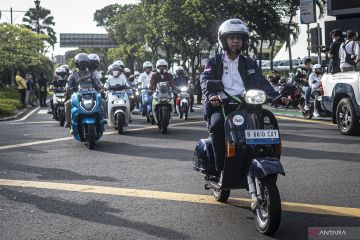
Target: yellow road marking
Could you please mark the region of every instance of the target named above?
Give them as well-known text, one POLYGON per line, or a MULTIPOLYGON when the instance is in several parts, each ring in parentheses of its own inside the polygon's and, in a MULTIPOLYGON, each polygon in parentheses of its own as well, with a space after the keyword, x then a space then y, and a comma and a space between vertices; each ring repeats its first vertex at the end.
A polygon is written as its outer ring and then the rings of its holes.
MULTIPOLYGON (((13 144, 11 145, 0 146, 0 150, 12 149, 14 148, 30 146, 43 144, 56 142, 65 141, 73 139, 73 137, 63 137, 65 138, 60 138, 47 140, 37 141, 26 143, 13 144)), ((128 129, 127 131, 130 132, 134 131, 138 131, 147 129, 158 128, 155 124, 155 126, 151 125, 152 126, 144 126, 144 127, 128 129)), ((170 126, 174 126, 190 124, 201 122, 204 122, 202 121, 188 121, 190 122, 179 123, 175 123, 170 125, 170 126)), ((119 133, 116 131, 109 131, 111 132, 106 131, 103 135, 108 135, 115 134, 119 133)))
POLYGON ((319 120, 313 120, 305 119, 293 118, 289 117, 281 116, 275 114, 277 119, 288 120, 301 122, 305 122, 321 124, 331 126, 335 126, 334 124, 327 122, 319 120))
MULTIPOLYGON (((24 187, 27 188, 45 189, 87 193, 91 193, 107 195, 121 196, 143 198, 163 200, 184 202, 204 204, 223 205, 222 203, 218 202, 210 195, 202 195, 185 193, 167 192, 147 190, 137 189, 120 188, 100 186, 62 183, 31 181, 4 179, 0 179, 0 186, 24 187)), ((293 212, 299 212, 316 214, 352 217, 360 218, 360 208, 353 208, 332 206, 308 204, 288 202, 282 202, 282 206, 283 210, 293 212)), ((227 204, 236 205, 241 205, 249 207, 251 200, 244 198, 230 198, 227 204)))

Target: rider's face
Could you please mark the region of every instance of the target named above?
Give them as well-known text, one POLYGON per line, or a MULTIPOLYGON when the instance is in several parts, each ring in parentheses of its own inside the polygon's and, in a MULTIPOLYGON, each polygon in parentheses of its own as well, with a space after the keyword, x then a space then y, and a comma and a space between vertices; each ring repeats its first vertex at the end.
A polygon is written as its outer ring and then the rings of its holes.
POLYGON ((146 68, 145 69, 146 73, 150 73, 152 69, 153 68, 148 67, 146 68))
POLYGON ((227 43, 229 47, 229 50, 233 52, 239 52, 237 51, 241 50, 243 42, 242 39, 241 35, 237 34, 230 34, 227 38, 227 43))

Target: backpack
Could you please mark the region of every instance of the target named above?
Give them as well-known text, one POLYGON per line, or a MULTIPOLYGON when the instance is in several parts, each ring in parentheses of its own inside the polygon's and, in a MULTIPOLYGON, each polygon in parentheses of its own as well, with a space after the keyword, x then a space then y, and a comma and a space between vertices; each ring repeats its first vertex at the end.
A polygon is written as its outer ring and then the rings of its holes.
POLYGON ((356 63, 354 61, 356 57, 352 57, 352 54, 351 54, 346 51, 346 47, 349 43, 353 42, 352 50, 353 56, 355 52, 354 50, 355 46, 355 44, 359 44, 358 42, 352 41, 347 41, 343 43, 342 43, 340 47, 339 54, 341 64, 342 63, 347 63, 354 66, 356 63))

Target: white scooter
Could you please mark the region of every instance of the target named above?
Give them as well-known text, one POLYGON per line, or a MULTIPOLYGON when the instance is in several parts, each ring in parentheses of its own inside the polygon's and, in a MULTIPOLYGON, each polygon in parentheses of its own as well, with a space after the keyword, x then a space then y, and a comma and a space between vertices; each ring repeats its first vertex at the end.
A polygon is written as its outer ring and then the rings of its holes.
POLYGON ((179 115, 179 118, 184 118, 186 121, 188 118, 188 116, 190 112, 190 106, 191 102, 190 97, 189 91, 188 93, 189 87, 187 86, 181 86, 180 89, 181 92, 178 95, 176 101, 176 110, 179 115))
POLYGON ((130 101, 126 91, 128 87, 124 85, 116 85, 108 87, 107 96, 107 103, 108 123, 109 127, 113 127, 117 130, 119 134, 123 134, 127 127, 130 121, 130 101))
POLYGON ((169 83, 167 82, 161 82, 157 84, 157 88, 155 94, 154 92, 153 97, 152 108, 154 112, 154 119, 158 126, 162 131, 163 134, 167 133, 167 129, 173 116, 174 106, 174 95, 170 89, 169 83))

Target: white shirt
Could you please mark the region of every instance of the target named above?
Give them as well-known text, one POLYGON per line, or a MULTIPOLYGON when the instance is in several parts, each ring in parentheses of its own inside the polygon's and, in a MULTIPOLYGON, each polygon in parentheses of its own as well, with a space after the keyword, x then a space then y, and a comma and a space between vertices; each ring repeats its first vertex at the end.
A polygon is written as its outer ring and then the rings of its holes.
POLYGON ((346 67, 350 67, 354 66, 350 64, 346 62, 345 63, 346 53, 347 53, 351 55, 359 56, 360 54, 360 50, 359 45, 357 41, 347 41, 343 43, 342 43, 339 50, 340 66, 341 68, 346 67), (345 44, 345 52, 343 48, 343 47, 345 44))
POLYGON ((146 72, 144 72, 140 74, 139 79, 139 80, 137 81, 142 82, 142 85, 145 89, 145 87, 149 87, 152 73, 151 71, 148 75, 146 72))
POLYGON ((322 74, 317 75, 317 74, 313 72, 309 76, 309 85, 311 89, 318 89, 320 84, 320 81, 322 77, 322 74))
POLYGON ((107 79, 105 85, 104 84, 105 89, 107 89, 111 86, 114 86, 118 84, 120 85, 124 85, 129 86, 128 82, 127 81, 126 76, 122 73, 117 77, 112 77, 107 79))
MULTIPOLYGON (((223 57, 223 68, 222 83, 223 81, 225 91, 231 96, 238 96, 243 95, 246 89, 245 88, 244 83, 238 70, 239 62, 239 55, 235 60, 231 60, 227 55, 228 54, 224 54, 223 57)), ((225 95, 221 94, 223 98, 223 96, 225 95)))

